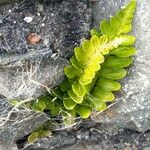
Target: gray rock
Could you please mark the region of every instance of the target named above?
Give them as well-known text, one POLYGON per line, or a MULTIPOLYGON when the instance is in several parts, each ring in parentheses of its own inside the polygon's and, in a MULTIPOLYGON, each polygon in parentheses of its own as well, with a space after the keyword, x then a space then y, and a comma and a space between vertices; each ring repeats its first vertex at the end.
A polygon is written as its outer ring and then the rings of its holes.
POLYGON ((43 138, 36 141, 33 145, 28 145, 27 142, 24 146, 26 147, 25 150, 36 149, 61 150, 85 150, 83 149, 92 150, 119 150, 123 149, 128 150, 137 150, 135 149, 141 150, 149 147, 150 139, 150 133, 148 132, 142 134, 131 130, 123 129, 118 130, 115 126, 103 124, 103 125, 98 124, 89 128, 89 127, 82 125, 79 130, 75 128, 73 132, 61 131, 55 133, 49 138, 43 138))
POLYGON ((10 3, 15 2, 20 1, 18 0, 1 0, 0 3, 0 5, 6 4, 12 2, 10 3))
MULTIPOLYGON (((142 1, 143 0, 138 0, 138 4, 133 28, 134 28, 133 34, 137 37, 136 47, 138 51, 134 59, 134 63, 129 70, 129 74, 125 79, 121 81, 123 86, 121 93, 117 93, 116 103, 107 110, 101 113, 92 115, 92 119, 96 122, 102 123, 101 125, 99 124, 95 127, 88 127, 86 123, 84 126, 80 126, 80 130, 76 129, 72 131, 67 132, 67 131, 60 132, 56 132, 50 139, 40 139, 34 144, 30 146, 26 143, 27 149, 38 148, 45 148, 53 150, 80 150, 84 149, 93 150, 102 150, 100 149, 108 150, 112 149, 116 150, 125 149, 149 149, 150 137, 150 133, 146 130, 150 129, 150 104, 149 100, 150 94, 150 88, 149 83, 150 79, 149 77, 150 69, 149 60, 150 56, 149 50, 150 46, 148 40, 149 42, 149 29, 150 25, 148 20, 149 16, 149 4, 148 0, 142 1), (131 130, 129 128, 136 130, 141 131, 141 133, 131 130), (125 129, 121 128, 128 128, 129 129, 125 129), (85 126, 87 127, 84 129, 85 126)), ((105 18, 109 18, 109 16, 114 14, 120 7, 124 5, 127 1, 123 0, 118 0, 116 1, 112 0, 100 1, 102 0, 97 0, 97 2, 93 3, 92 14, 93 12, 93 26, 97 26, 100 21, 105 18)))
MULTIPOLYGON (((67 0, 58 1, 52 2, 48 1, 44 4, 36 1, 28 1, 18 4, 13 4, 1 7, 0 12, 1 23, 0 26, 0 80, 0 93, 9 99, 18 97, 29 100, 37 96, 46 91, 41 84, 51 87, 60 83, 63 77, 63 73, 62 69, 67 63, 67 59, 72 55, 73 49, 73 45, 80 42, 80 40, 87 35, 90 25, 90 9, 88 9, 86 0, 79 0, 75 1, 67 0), (29 45, 26 41, 26 36, 32 32, 38 33, 42 38, 41 44, 33 45, 29 45), (29 78, 35 68, 35 70, 33 78, 29 78), (30 17, 31 21, 26 21, 25 17, 30 17), (55 69, 56 65, 60 69, 55 69)), ((81 149, 85 148, 90 150, 95 149, 145 149, 149 147, 150 140, 150 136, 149 132, 143 133, 139 133, 132 130, 117 129, 120 128, 129 128, 138 130, 143 132, 149 129, 150 125, 150 117, 149 100, 150 94, 149 79, 150 67, 149 63, 150 53, 148 52, 150 47, 149 40, 149 30, 150 24, 148 19, 149 17, 149 4, 148 0, 138 0, 138 5, 134 25, 134 29, 133 33, 137 38, 136 46, 138 50, 133 66, 129 70, 129 75, 122 81, 123 87, 121 93, 117 93, 116 103, 107 110, 102 113, 93 115, 92 118, 95 122, 100 122, 103 124, 90 127, 86 124, 77 130, 80 125, 78 125, 72 130, 55 132, 51 138, 45 138, 38 140, 35 144, 28 146, 28 144, 23 145, 27 150, 31 148, 40 149, 44 148, 57 150, 70 149, 81 149)), ((47 120, 45 115, 41 117, 35 116, 32 118, 32 114, 26 110, 18 110, 20 109, 10 107, 6 99, 0 98, 0 125, 4 124, 0 129, 1 147, 19 139, 33 131, 33 129, 47 120), (12 116, 17 114, 17 116, 12 118, 12 116), (5 124, 5 122, 8 116, 8 120, 5 124), (8 114, 12 111, 12 115, 8 114)), ((93 26, 97 26, 102 19, 107 18, 128 1, 126 0, 108 0, 104 1, 98 0, 92 3, 93 22, 93 26)), ((24 142, 20 140, 21 144, 24 142)))
MULTIPOLYGON (((48 58, 47 53, 45 54, 43 56, 44 51, 40 57, 44 56, 42 57, 44 58, 36 58, 35 62, 34 60, 37 54, 34 55, 34 58, 30 58, 27 54, 27 59, 32 59, 32 61, 28 60, 24 60, 19 62, 15 62, 15 61, 10 62, 10 58, 8 62, 13 64, 9 65, 1 67, 0 72, 0 81, 1 79, 0 85, 1 91, 0 89, 0 94, 4 96, 8 99, 13 99, 17 98, 22 99, 29 99, 31 100, 40 96, 45 92, 49 85, 50 87, 55 86, 59 84, 63 79, 64 74, 63 73, 63 68, 68 64, 67 60, 59 58, 55 59, 53 59, 49 56, 48 58), (21 66, 15 66, 15 63, 20 63, 21 66)), ((18 58, 21 59, 23 58, 18 58)))
POLYGON ((18 150, 18 148, 16 144, 12 144, 12 145, 7 146, 9 145, 0 145, 0 150, 7 150, 5 149, 9 150, 7 149, 12 150, 18 150))
POLYGON ((16 114, 12 114, 10 118, 15 120, 12 121, 8 120, 6 124, 5 122, 5 127, 1 128, 0 129, 0 145, 5 145, 10 144, 10 146, 19 139, 20 139, 25 136, 28 135, 47 121, 47 119, 46 115, 42 114, 24 111, 20 112, 16 114), (17 117, 18 120, 16 121, 15 117, 17 117), (24 118, 23 120, 21 119, 24 118))
MULTIPOLYGON (((150 16, 149 10, 150 8, 150 4, 149 0, 137 0, 137 8, 133 28, 133 32, 132 34, 136 36, 137 40, 136 45, 135 45, 137 49, 137 53, 134 59, 134 62, 132 66, 129 70, 127 77, 121 81, 123 86, 121 92, 117 95, 119 95, 116 100, 116 103, 107 110, 101 113, 92 115, 92 119, 97 122, 106 123, 110 124, 111 123, 123 128, 130 128, 138 130, 143 132, 150 129, 150 74, 150 52, 149 54, 150 45, 149 41, 150 37, 149 33, 150 31, 150 24, 149 20, 150 16)), ((98 20, 102 20, 104 18, 109 18, 109 16, 114 14, 114 10, 115 12, 121 4, 122 6, 126 1, 119 0, 115 1, 111 0, 107 1, 97 1, 93 10, 94 14, 94 25, 98 24, 98 20), (100 10, 100 13, 97 12, 100 10), (100 16, 96 14, 102 15, 100 16)))
POLYGON ((0 90, 0 94, 10 99, 14 98, 31 99, 37 97, 43 93, 43 87, 52 87, 58 85, 62 81, 63 77, 63 70, 64 66, 68 63, 67 59, 72 55, 74 45, 80 42, 81 39, 87 35, 89 29, 90 23, 90 9, 88 9, 86 0, 80 0, 73 2, 69 0, 59 1, 45 1, 45 3, 41 3, 35 0, 33 1, 23 1, 17 4, 12 4, 5 6, 1 6, 0 13, 1 22, 0 25, 0 90), (31 33, 35 33, 41 36, 41 42, 34 45, 28 43, 27 38, 31 33), (26 19, 30 19, 30 21, 26 19))
POLYGON ((69 0, 58 1, 60 0, 53 1, 45 0, 41 1, 33 0, 31 1, 25 0, 18 3, 14 3, 6 5, 0 6, 0 95, 2 95, 0 99, 0 141, 6 145, 12 143, 20 138, 25 136, 30 133, 39 125, 49 119, 45 116, 33 115, 34 113, 27 109, 18 109, 18 107, 11 107, 7 100, 14 99, 22 99, 22 102, 29 101, 45 93, 48 87, 50 88, 56 86, 63 80, 64 76, 63 69, 68 64, 68 60, 73 52, 74 45, 79 43, 82 38, 87 36, 91 22, 91 13, 86 0, 79 0, 75 1, 69 0), (41 41, 34 45, 28 43, 27 38, 32 33, 36 33, 41 37, 41 41))

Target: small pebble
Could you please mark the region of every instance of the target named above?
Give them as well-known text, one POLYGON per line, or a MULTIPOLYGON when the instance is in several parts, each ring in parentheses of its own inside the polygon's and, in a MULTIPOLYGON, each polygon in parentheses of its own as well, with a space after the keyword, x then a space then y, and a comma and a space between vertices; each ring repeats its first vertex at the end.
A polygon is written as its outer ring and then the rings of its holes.
POLYGON ((51 13, 51 17, 55 16, 53 15, 55 14, 51 13))
POLYGON ((42 23, 41 26, 44 27, 45 25, 45 23, 42 23))
POLYGON ((42 14, 38 13, 36 14, 39 16, 42 14))
POLYGON ((33 17, 25 17, 24 20, 26 23, 29 23, 33 21, 33 17))
POLYGON ((41 41, 41 37, 35 33, 32 33, 28 35, 27 39, 28 43, 33 45, 37 44, 41 41))

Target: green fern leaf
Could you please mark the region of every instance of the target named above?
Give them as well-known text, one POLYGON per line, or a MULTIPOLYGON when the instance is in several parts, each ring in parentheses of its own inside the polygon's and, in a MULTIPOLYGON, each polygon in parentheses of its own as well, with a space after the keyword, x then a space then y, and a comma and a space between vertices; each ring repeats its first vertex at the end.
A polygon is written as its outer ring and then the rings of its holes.
POLYGON ((112 56, 108 57, 107 61, 106 59, 104 66, 105 64, 105 67, 107 67, 119 69, 129 66, 132 62, 132 58, 120 58, 116 56, 112 56))
POLYGON ((126 70, 124 69, 116 69, 112 68, 102 67, 102 68, 98 76, 105 77, 109 79, 116 80, 122 79, 126 74, 126 70))
POLYGON ((65 107, 69 110, 70 110, 74 109, 77 103, 72 100, 68 95, 64 95, 63 99, 63 103, 65 107))
POLYGON ((75 93, 74 92, 72 89, 68 91, 68 93, 71 99, 75 102, 79 104, 83 102, 83 97, 81 96, 79 96, 75 93))
POLYGON ((102 103, 97 109, 99 111, 104 111, 107 107, 106 103, 102 103))
POLYGON ((120 90, 121 86, 118 82, 105 78, 102 78, 98 79, 98 80, 96 84, 96 86, 97 84, 99 88, 100 86, 102 90, 103 89, 105 91, 116 91, 120 90))
POLYGON ((97 35, 95 36, 100 37, 103 35, 100 33, 101 32, 96 29, 91 29, 90 32, 91 36, 97 35))
POLYGON ((78 76, 83 72, 79 72, 81 71, 77 69, 73 66, 72 65, 65 67, 65 70, 64 70, 67 77, 69 78, 73 78, 78 76))
POLYGON ((38 138, 38 133, 37 132, 33 132, 28 138, 28 142, 31 143, 35 142, 39 137, 38 138))
POLYGON ((34 105, 32 105, 32 109, 34 110, 43 112, 43 111, 46 107, 45 103, 44 102, 39 100, 38 102, 34 103, 34 105))
POLYGON ((92 109, 88 106, 83 106, 82 105, 78 106, 78 108, 76 109, 77 113, 79 113, 82 118, 88 118, 90 116, 92 109))
POLYGON ((101 87, 95 87, 93 91, 93 96, 97 97, 99 100, 100 101, 103 103, 106 102, 110 102, 114 100, 115 98, 114 94, 112 92, 103 90, 101 87))
POLYGON ((111 55, 115 55, 122 58, 128 57, 134 55, 135 55, 136 51, 136 49, 134 47, 130 46, 119 46, 118 48, 114 49, 111 51, 110 52, 111 55))
POLYGON ((131 0, 131 2, 129 4, 119 11, 118 12, 115 16, 110 19, 110 21, 107 21, 105 20, 101 23, 100 28, 103 34, 107 35, 108 37, 112 37, 117 36, 121 34, 130 32, 132 28, 132 20, 134 13, 136 5, 136 0, 131 0))
POLYGON ((36 132, 33 132, 33 133, 29 135, 28 140, 28 141, 30 144, 36 141, 37 139, 45 137, 50 137, 51 136, 51 132, 46 130, 40 130, 36 132))
POLYGON ((74 82, 72 86, 72 89, 76 95, 83 97, 85 96, 86 92, 85 87, 79 82, 74 82))

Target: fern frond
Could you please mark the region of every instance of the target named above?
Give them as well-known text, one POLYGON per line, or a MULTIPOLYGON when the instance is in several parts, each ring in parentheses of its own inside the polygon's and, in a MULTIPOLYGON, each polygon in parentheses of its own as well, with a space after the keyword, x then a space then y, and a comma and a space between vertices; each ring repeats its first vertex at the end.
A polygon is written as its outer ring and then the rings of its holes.
POLYGON ((73 109, 83 117, 83 118, 88 117, 90 111, 89 107, 92 109, 100 110, 106 108, 106 102, 112 101, 115 97, 112 91, 117 91, 122 87, 116 80, 123 78, 126 74, 126 70, 124 68, 128 66, 132 63, 132 58, 128 58, 135 54, 136 49, 132 46, 135 41, 135 37, 130 35, 125 34, 131 30, 131 24, 136 4, 136 0, 132 0, 126 7, 121 10, 113 17, 108 21, 103 21, 100 26, 101 32, 95 29, 91 30, 91 36, 92 36, 90 40, 84 40, 81 44, 81 46, 75 48, 73 57, 70 60, 70 65, 65 68, 65 75, 72 80, 70 87, 67 92, 68 98, 68 103, 66 99, 63 100, 66 108, 70 110, 73 109), (92 98, 89 98, 91 94, 92 98), (86 114, 85 116, 82 114, 86 114), (70 106, 66 105, 69 104, 70 106))
MULTIPOLYGON (((110 51, 119 46, 123 45, 128 46, 134 43, 135 39, 133 36, 127 35, 120 35, 122 36, 111 38, 109 41, 106 35, 100 36, 102 37, 97 37, 95 34, 91 39, 90 41, 86 40, 82 43, 80 47, 75 48, 75 55, 71 58, 69 66, 65 68, 65 73, 67 77, 73 79, 74 83, 73 82, 72 87, 68 92, 68 94, 73 101, 79 104, 83 103, 84 97, 87 93, 88 95, 88 91, 86 91, 85 86, 91 83, 94 78, 95 78, 96 74, 96 73, 99 69, 100 71, 101 65, 104 61, 104 55, 108 55, 110 51)), ((121 59, 122 63, 120 63, 120 58, 119 60, 113 56, 107 60, 105 64, 106 66, 110 66, 112 61, 114 62, 114 67, 116 63, 117 68, 119 62, 120 67, 128 65, 132 61, 128 58, 123 58, 121 59)))
POLYGON ((108 21, 104 20, 100 25, 100 31, 96 29, 91 29, 91 38, 82 42, 80 46, 76 47, 74 50, 74 54, 70 60, 70 63, 64 70, 66 77, 64 81, 55 89, 47 95, 40 98, 37 102, 30 105, 31 109, 42 111, 49 110, 51 115, 57 115, 61 113, 66 123, 66 115, 64 112, 74 117, 78 114, 83 118, 88 118, 92 111, 92 110, 96 110, 101 111, 107 108, 107 102, 112 102, 115 98, 114 92, 120 90, 121 86, 118 80, 122 79, 127 73, 126 69, 132 62, 131 56, 135 55, 136 50, 133 45, 135 41, 135 37, 127 34, 132 28, 132 21, 135 9, 136 4, 136 0, 132 0, 129 4, 119 11, 118 10, 117 14, 108 21))
POLYGON ((118 35, 130 32, 132 28, 132 20, 134 13, 136 5, 136 0, 131 0, 131 2, 126 6, 124 8, 117 12, 117 14, 110 19, 110 21, 105 20, 101 23, 100 27, 102 34, 104 34, 108 36, 109 37, 111 37, 118 36, 118 35))

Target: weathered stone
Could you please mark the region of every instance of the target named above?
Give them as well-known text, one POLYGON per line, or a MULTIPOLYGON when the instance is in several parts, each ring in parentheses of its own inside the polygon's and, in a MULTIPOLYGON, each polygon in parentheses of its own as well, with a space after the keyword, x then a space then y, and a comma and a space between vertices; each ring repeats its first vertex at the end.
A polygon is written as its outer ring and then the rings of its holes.
MULTIPOLYGON (((106 123, 112 123, 119 126, 119 127, 136 129, 143 132, 150 129, 150 74, 150 51, 149 53, 150 45, 149 41, 150 37, 149 33, 150 31, 150 24, 149 20, 150 16, 149 9, 150 9, 149 0, 137 0, 137 7, 135 15, 135 18, 133 26, 133 30, 132 34, 136 36, 137 40, 135 45, 137 49, 137 53, 134 58, 134 62, 129 71, 128 75, 121 82, 123 86, 121 91, 118 95, 116 100, 116 104, 115 104, 107 110, 97 115, 96 114, 91 117, 97 122, 106 123)), ((102 1, 98 0, 93 9, 94 21, 94 25, 97 25, 99 20, 101 21, 104 18, 109 18, 109 16, 113 15, 119 7, 124 4, 128 0, 121 1, 123 0, 116 0, 118 1, 110 0, 102 1)))
POLYGON ((6 4, 12 2, 10 3, 15 2, 16 2, 20 0, 0 0, 0 5, 6 4))
POLYGON ((0 150, 9 150, 7 149, 12 150, 18 150, 18 148, 16 144, 11 144, 13 145, 0 145, 0 150))
POLYGON ((57 1, 45 1, 44 3, 35 0, 31 1, 26 0, 17 4, 12 4, 5 6, 1 6, 0 13, 0 53, 0 94, 8 98, 15 98, 32 99, 34 96, 37 97, 43 92, 43 87, 52 87, 57 85, 62 81, 63 71, 64 66, 68 63, 67 59, 72 55, 74 45, 80 42, 81 39, 87 35, 89 29, 90 23, 90 9, 88 9, 86 0, 79 0, 73 2, 69 0, 57 1), (40 43, 32 45, 28 43, 27 38, 30 33, 37 33, 42 39, 40 43), (27 16, 33 19, 30 22, 26 21, 27 16))
MULTIPOLYGON (((62 67, 68 62, 66 60, 70 57, 73 51, 74 44, 79 42, 88 32, 90 24, 90 11, 87 7, 87 1, 83 0, 72 1, 72 0, 59 0, 51 2, 41 3, 35 1, 29 1, 19 4, 12 12, 13 5, 2 6, 0 10, 1 18, 0 31, 1 35, 0 48, 0 76, 3 80, 0 80, 0 93, 9 98, 14 98, 18 97, 31 99, 43 93, 43 87, 38 85, 36 81, 42 84, 51 86, 56 85, 60 82, 63 75, 62 67), (26 38, 30 32, 34 32, 38 34, 43 38, 42 42, 36 45, 30 45, 26 42, 26 38), (32 65, 35 68, 39 68, 33 78, 29 78, 34 80, 28 80, 28 72, 29 74, 32 65), (20 77, 25 77, 23 81, 33 81, 31 82, 27 82, 28 92, 20 86, 20 90, 16 91, 20 85, 24 85, 20 77), (55 73, 53 73, 55 66, 59 66, 60 70, 55 73), (52 72, 52 81, 58 81, 52 84, 49 77, 52 72), (32 17, 31 21, 26 21, 25 17, 32 17), (42 75, 38 78, 39 71, 42 75), (20 76, 22 72, 25 76, 20 76)), ((40 149, 44 148, 57 150, 70 149, 87 149, 91 150, 96 149, 148 149, 150 141, 150 132, 143 133, 150 128, 150 105, 149 101, 150 93, 149 81, 150 65, 149 61, 150 55, 149 50, 150 46, 149 41, 149 34, 150 24, 148 18, 150 17, 149 10, 149 0, 138 0, 136 15, 133 28, 134 29, 133 33, 137 38, 136 46, 138 50, 133 66, 129 70, 129 74, 122 82, 123 87, 121 92, 117 94, 116 104, 107 110, 100 114, 92 117, 95 122, 101 122, 101 125, 87 127, 88 125, 81 126, 81 130, 72 130, 55 132, 51 138, 44 138, 39 140, 34 144, 29 147, 27 143, 21 147, 40 149), (129 128, 142 131, 142 133, 126 129, 117 129, 119 128, 129 128)), ((48 119, 44 116, 41 120, 37 117, 34 117, 34 120, 23 120, 29 117, 28 113, 15 109, 18 114, 18 118, 15 120, 11 120, 12 118, 1 128, 0 133, 1 140, 5 145, 30 133, 35 128, 34 124, 39 125, 48 119), (26 125, 30 127, 25 128, 26 125)), ((104 1, 98 0, 92 2, 93 26, 97 26, 101 19, 108 18, 129 0, 108 0, 104 1)), ((1 99, 0 102, 0 116, 5 118, 10 110, 12 109, 7 102, 1 99)), ((6 122, 0 119, 1 123, 6 122)), ((20 141, 22 146, 23 141, 20 141)))
MULTIPOLYGON (((40 96, 46 91, 46 87, 51 86, 55 86, 59 84, 63 79, 64 74, 63 73, 63 68, 68 64, 67 60, 58 58, 57 59, 53 59, 45 53, 45 55, 43 51, 43 57, 45 58, 36 58, 35 62, 34 60, 36 55, 37 55, 34 51, 34 58, 29 58, 31 57, 27 56, 28 59, 33 59, 30 61, 26 60, 20 61, 21 66, 13 66, 17 62, 13 61, 12 60, 11 68, 9 65, 1 67, 0 72, 0 94, 4 96, 8 99, 16 98, 27 99, 32 99, 36 98, 40 96)), ((10 58, 9 61, 10 63, 10 58)))
POLYGON ((0 141, 6 145, 32 132, 36 127, 49 119, 44 115, 43 117, 37 115, 33 116, 32 112, 23 108, 21 109, 11 107, 7 100, 15 98, 24 100, 24 102, 36 98, 47 91, 47 87, 51 88, 57 85, 62 81, 64 76, 63 69, 68 63, 68 59, 72 55, 74 46, 79 43, 82 38, 87 36, 89 30, 91 18, 91 13, 86 0, 79 0, 75 1, 69 0, 57 0, 53 1, 45 0, 25 0, 18 3, 14 3, 0 6, 0 95, 4 95, 0 100, 0 141), (41 37, 41 41, 36 44, 30 44, 27 37, 34 32, 41 37), (13 114, 15 117, 11 118, 13 114))
POLYGON ((47 138, 40 139, 32 145, 25 144, 26 148, 25 150, 32 149, 42 149, 61 150, 86 150, 84 149, 91 150, 116 150, 127 149, 132 150, 148 148, 149 147, 150 137, 150 132, 143 133, 143 134, 136 132, 132 130, 122 129, 118 130, 115 126, 103 124, 103 125, 98 124, 98 125, 90 127, 90 129, 84 126, 81 126, 81 128, 72 132, 62 131, 57 132, 52 135, 52 137, 45 139, 47 138))
POLYGON ((37 128, 39 127, 47 121, 47 119, 46 115, 42 114, 27 112, 27 110, 25 114, 25 111, 23 112, 20 111, 20 113, 16 114, 15 113, 11 115, 11 119, 14 119, 14 121, 10 121, 8 120, 5 124, 3 128, 0 128, 0 145, 7 145, 9 143, 10 145, 17 141, 19 139, 31 133, 37 128), (18 117, 18 119, 16 122, 15 117, 18 117))

